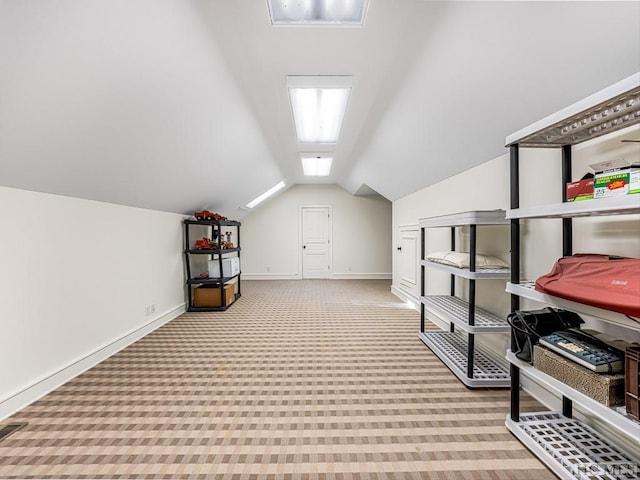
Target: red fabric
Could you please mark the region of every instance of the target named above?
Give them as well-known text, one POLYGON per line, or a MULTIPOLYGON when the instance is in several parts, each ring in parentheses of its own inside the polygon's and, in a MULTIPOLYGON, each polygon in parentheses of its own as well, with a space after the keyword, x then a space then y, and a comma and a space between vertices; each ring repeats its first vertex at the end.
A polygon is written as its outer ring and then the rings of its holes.
POLYGON ((560 258, 549 273, 537 279, 535 287, 538 291, 570 300, 640 318, 640 259, 630 258, 610 257, 606 255, 590 254, 579 254, 560 258))

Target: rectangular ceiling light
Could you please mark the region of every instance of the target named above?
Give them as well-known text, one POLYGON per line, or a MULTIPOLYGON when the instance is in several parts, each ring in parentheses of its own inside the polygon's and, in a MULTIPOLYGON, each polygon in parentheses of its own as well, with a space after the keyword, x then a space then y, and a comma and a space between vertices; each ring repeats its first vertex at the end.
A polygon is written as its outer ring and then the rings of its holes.
POLYGON ((316 77, 288 76, 287 83, 297 136, 300 143, 337 143, 350 92, 351 77, 340 77, 320 76, 316 77))
POLYGON ((363 25, 368 0, 267 0, 272 24, 277 25, 336 25, 359 26, 363 25))
POLYGON ((301 158, 303 170, 305 176, 329 176, 333 158, 327 156, 312 154, 302 154, 301 158))
POLYGON ((280 190, 285 187, 285 183, 286 182, 282 181, 253 200, 246 205, 247 208, 252 209, 257 205, 273 195, 280 190))

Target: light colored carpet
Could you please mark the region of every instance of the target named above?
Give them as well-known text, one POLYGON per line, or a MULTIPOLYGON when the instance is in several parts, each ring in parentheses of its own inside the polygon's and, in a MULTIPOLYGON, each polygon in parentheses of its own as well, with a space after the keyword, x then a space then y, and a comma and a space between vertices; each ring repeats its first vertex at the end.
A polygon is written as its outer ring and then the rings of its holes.
MULTIPOLYGON (((503 424, 510 405, 507 390, 470 390, 464 387, 418 338, 419 315, 391 295, 387 281, 308 281, 243 281, 243 297, 226 312, 185 314, 1 423, 25 420, 29 425, 0 442, 0 478, 73 478, 260 479, 264 478, 355 479, 440 479, 543 480, 556 478, 507 431, 503 424)), ((533 406, 533 400, 523 398, 523 410, 533 406)))

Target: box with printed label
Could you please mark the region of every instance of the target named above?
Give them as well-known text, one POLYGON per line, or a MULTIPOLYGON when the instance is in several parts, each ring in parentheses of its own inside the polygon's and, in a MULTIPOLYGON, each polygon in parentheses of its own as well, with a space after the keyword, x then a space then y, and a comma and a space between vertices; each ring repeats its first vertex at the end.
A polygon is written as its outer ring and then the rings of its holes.
POLYGON ((593 199, 594 195, 594 178, 589 178, 572 182, 566 183, 566 197, 568 202, 586 200, 593 199))
POLYGON ((221 276, 227 278, 232 277, 240 273, 240 262, 238 257, 234 257, 230 258, 222 258, 222 276, 220 273, 220 264, 219 259, 209 260, 208 264, 208 268, 209 278, 220 278, 221 276))
POLYGON ((624 195, 631 194, 640 193, 640 170, 627 168, 618 170, 596 173, 594 181, 594 198, 601 198, 624 195))

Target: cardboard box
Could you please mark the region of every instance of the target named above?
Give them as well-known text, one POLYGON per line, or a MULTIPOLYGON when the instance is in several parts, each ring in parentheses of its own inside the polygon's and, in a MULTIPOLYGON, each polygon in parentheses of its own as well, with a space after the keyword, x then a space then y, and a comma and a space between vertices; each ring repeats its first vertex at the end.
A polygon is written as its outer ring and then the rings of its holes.
POLYGON ((567 183, 566 186, 566 196, 568 202, 586 200, 594 198, 594 178, 590 178, 581 180, 567 183))
POLYGON ((589 165, 596 172, 594 186, 594 198, 602 198, 623 195, 640 193, 640 169, 638 165, 624 158, 617 158, 589 165))
POLYGON ((640 347, 631 347, 626 349, 625 358, 625 399, 627 414, 639 420, 640 420, 640 371, 639 367, 640 361, 640 347))
MULTIPOLYGON (((223 305, 221 298, 221 289, 219 285, 202 285, 202 286, 195 288, 193 294, 194 295, 193 302, 193 307, 219 307, 223 305)), ((235 289, 234 284, 225 284, 222 289, 224 297, 224 306, 228 306, 232 304, 235 299, 235 289)))
POLYGON ((632 169, 630 173, 629 190, 629 194, 635 194, 640 193, 640 170, 636 170, 632 169))
POLYGON ((625 405, 625 390, 624 386, 625 378, 624 374, 607 374, 594 372, 540 345, 534 345, 534 367, 601 403, 607 406, 625 405))
POLYGON ((222 268, 224 274, 220 275, 220 264, 218 259, 209 260, 208 265, 209 278, 232 277, 240 273, 240 262, 238 257, 233 257, 231 258, 222 258, 222 268))
POLYGON ((603 198, 630 194, 635 193, 640 193, 640 170, 633 170, 629 168, 619 170, 596 173, 594 181, 594 198, 603 198))

